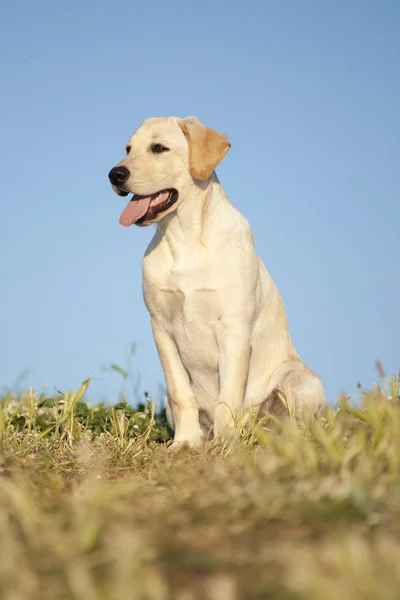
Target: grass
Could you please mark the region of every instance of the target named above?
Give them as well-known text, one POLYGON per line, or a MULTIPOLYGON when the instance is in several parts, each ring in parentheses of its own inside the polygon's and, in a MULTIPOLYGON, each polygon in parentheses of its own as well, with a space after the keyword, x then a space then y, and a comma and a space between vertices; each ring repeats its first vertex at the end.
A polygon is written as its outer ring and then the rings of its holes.
POLYGON ((299 429, 289 420, 266 430, 248 422, 239 441, 209 443, 200 452, 182 451, 176 454, 168 451, 169 432, 163 414, 157 414, 149 401, 134 411, 123 402, 115 406, 89 407, 85 402, 86 381, 80 390, 49 398, 30 390, 15 397, 8 392, 0 401, 0 599, 5 600, 266 600, 339 600, 399 599, 400 587, 400 376, 385 386, 364 393, 361 405, 354 408, 345 397, 320 420, 299 429))

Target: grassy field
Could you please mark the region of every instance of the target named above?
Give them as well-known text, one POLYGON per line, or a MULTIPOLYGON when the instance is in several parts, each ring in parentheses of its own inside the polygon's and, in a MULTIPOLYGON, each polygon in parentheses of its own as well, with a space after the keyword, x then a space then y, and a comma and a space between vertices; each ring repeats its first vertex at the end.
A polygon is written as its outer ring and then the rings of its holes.
POLYGON ((0 401, 0 600, 262 600, 337 600, 400 599, 400 382, 398 377, 364 394, 361 406, 354 408, 344 398, 322 418, 300 430, 290 420, 266 429, 249 423, 243 427, 241 440, 208 444, 200 451, 168 452, 169 433, 163 414, 156 415, 150 402, 134 411, 125 404, 92 407, 85 404, 86 381, 80 390, 51 398, 28 391, 15 397, 9 392, 0 401))

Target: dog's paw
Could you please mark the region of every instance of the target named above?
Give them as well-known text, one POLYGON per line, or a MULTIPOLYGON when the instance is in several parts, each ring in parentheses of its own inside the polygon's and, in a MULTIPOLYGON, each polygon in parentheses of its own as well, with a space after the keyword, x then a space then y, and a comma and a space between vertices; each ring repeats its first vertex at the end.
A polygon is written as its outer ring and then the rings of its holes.
POLYGON ((235 437, 236 432, 235 423, 231 408, 223 403, 221 403, 216 406, 214 425, 214 438, 218 438, 229 439, 235 437))
POLYGON ((198 450, 204 445, 204 439, 203 435, 198 437, 189 439, 180 439, 174 440, 172 444, 168 447, 168 451, 174 452, 186 450, 198 450))

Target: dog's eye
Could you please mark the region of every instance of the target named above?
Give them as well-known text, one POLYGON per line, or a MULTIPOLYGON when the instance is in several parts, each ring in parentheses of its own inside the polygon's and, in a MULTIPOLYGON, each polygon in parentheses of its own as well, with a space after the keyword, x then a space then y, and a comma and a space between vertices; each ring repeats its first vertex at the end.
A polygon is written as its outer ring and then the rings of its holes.
POLYGON ((169 151, 169 148, 166 147, 161 144, 153 144, 151 147, 151 151, 154 153, 161 153, 169 151))
POLYGON ((126 154, 128 155, 131 149, 131 147, 132 146, 128 145, 126 147, 126 154))

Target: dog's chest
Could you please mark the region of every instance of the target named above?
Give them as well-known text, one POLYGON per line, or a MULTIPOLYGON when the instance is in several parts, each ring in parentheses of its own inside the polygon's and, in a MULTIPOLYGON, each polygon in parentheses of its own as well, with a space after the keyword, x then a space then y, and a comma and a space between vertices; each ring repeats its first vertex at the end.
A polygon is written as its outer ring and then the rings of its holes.
POLYGON ((162 252, 155 252, 149 257, 145 258, 143 272, 143 284, 145 300, 148 310, 153 317, 161 320, 167 329, 185 328, 187 331, 196 327, 196 325, 209 326, 218 321, 220 314, 220 306, 218 290, 221 284, 219 268, 214 266, 211 258, 199 249, 198 251, 188 252, 183 251, 175 257, 169 256, 162 252))

